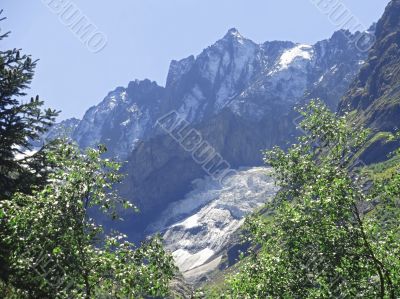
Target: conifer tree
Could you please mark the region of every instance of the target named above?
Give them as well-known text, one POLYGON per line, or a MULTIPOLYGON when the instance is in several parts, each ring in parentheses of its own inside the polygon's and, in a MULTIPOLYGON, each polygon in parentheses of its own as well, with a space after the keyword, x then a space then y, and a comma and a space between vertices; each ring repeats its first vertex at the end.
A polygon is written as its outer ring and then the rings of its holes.
MULTIPOLYGON (((19 49, 0 51, 0 203, 9 198, 17 191, 28 193, 36 186, 43 184, 46 176, 45 158, 41 150, 30 156, 24 155, 32 150, 30 142, 39 138, 54 121, 59 112, 49 109, 42 109, 43 103, 38 96, 25 102, 26 91, 33 77, 36 63, 29 55, 23 55, 19 49)), ((9 248, 0 239, 0 278, 7 281, 8 271, 8 257, 9 248)), ((0 35, 0 43, 9 36, 9 31, 0 35)), ((0 220, 0 231, 4 232, 5 227, 0 220)), ((0 18, 0 22, 5 21, 4 17, 0 18)))
MULTIPOLYGON (((17 190, 25 192, 29 192, 36 179, 42 178, 41 174, 43 158, 40 150, 36 155, 24 157, 24 154, 32 150, 30 142, 39 138, 40 135, 45 132, 54 121, 58 113, 54 110, 42 108, 43 103, 38 96, 27 101, 25 101, 26 92, 33 77, 37 61, 34 60, 28 55, 21 54, 20 49, 10 49, 12 50, 0 51, 0 200, 8 198, 17 190)), ((9 32, 0 35, 0 42, 9 36, 9 32)), ((1 18, 1 22, 6 18, 1 18)))

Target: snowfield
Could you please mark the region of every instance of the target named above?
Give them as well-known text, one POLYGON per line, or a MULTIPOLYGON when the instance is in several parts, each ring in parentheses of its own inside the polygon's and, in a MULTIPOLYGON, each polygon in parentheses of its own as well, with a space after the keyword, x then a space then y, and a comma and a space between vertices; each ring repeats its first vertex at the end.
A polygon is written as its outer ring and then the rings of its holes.
POLYGON ((271 169, 263 167, 244 169, 229 177, 220 185, 208 177, 195 181, 193 190, 181 200, 170 205, 163 214, 159 221, 151 225, 148 229, 153 232, 162 231, 166 247, 172 253, 178 267, 189 282, 194 280, 218 267, 221 256, 222 251, 229 241, 230 236, 240 228, 244 221, 246 215, 260 207, 275 195, 277 188, 271 176, 271 169))

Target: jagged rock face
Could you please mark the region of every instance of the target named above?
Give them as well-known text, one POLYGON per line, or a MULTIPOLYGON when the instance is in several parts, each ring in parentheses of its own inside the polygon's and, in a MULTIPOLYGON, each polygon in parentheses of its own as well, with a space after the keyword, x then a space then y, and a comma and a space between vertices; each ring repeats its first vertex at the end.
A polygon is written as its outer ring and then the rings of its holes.
POLYGON ((245 215, 253 211, 273 197, 277 190, 271 175, 271 169, 259 167, 239 171, 225 180, 223 184, 219 184, 209 177, 194 181, 193 190, 182 199, 169 205, 161 215, 158 221, 151 224, 147 229, 150 233, 163 232, 166 249, 171 251, 176 263, 186 280, 192 284, 205 278, 207 274, 218 268, 222 260, 223 255, 230 244, 230 238, 242 225, 245 215))
MULTIPOLYGON (((315 65, 319 65, 316 71, 312 73, 314 84, 309 88, 307 97, 312 98, 320 98, 334 111, 337 109, 339 101, 349 87, 367 58, 367 52, 357 49, 357 43, 354 42, 356 34, 353 35, 346 31, 340 31, 333 34, 332 39, 319 42, 315 45, 316 52, 318 57, 315 65)), ((372 25, 368 32, 371 39, 376 26, 372 25)))
POLYGON ((376 131, 387 131, 392 132, 400 127, 400 23, 400 0, 393 0, 388 5, 383 16, 378 23, 376 27, 376 42, 369 54, 369 56, 365 64, 341 103, 339 109, 340 112, 351 110, 355 110, 355 122, 360 125, 364 125, 370 127, 376 131))
POLYGON ((40 140, 39 140, 32 142, 32 146, 36 148, 40 148, 42 146, 46 143, 57 138, 65 138, 70 139, 73 133, 76 129, 80 122, 80 120, 75 118, 72 118, 65 120, 55 124, 50 127, 48 131, 41 136, 40 140))
POLYGON ((164 96, 164 89, 155 83, 148 80, 141 81, 137 81, 130 82, 127 88, 120 87, 109 93, 105 99, 100 104, 89 109, 85 114, 72 136, 83 148, 88 147, 92 147, 100 143, 107 145, 108 151, 108 155, 114 157, 121 159, 125 159, 139 141, 146 140, 152 136, 154 121, 159 114, 159 108, 164 96))
POLYGON ((190 57, 181 61, 172 63, 170 74, 167 81, 168 99, 167 105, 169 110, 176 109, 184 118, 193 123, 201 122, 221 112, 236 96, 253 83, 260 74, 269 66, 273 64, 272 60, 278 56, 286 49, 294 45, 291 43, 281 42, 277 42, 275 47, 266 47, 259 45, 241 36, 239 32, 235 29, 231 29, 225 36, 225 37, 206 49, 196 58, 190 57), (264 52, 267 48, 269 52, 264 52), (180 73, 176 72, 180 69, 180 73))
POLYGON ((157 118, 172 110, 176 110, 185 118, 194 125, 206 122, 227 109, 248 121, 265 123, 265 119, 275 116, 281 119, 283 114, 289 114, 294 104, 302 100, 305 94, 324 97, 332 108, 336 108, 339 99, 358 70, 366 55, 354 48, 350 33, 343 31, 335 33, 331 39, 320 42, 313 46, 277 41, 257 44, 245 38, 235 29, 231 29, 222 39, 206 49, 197 57, 191 56, 180 61, 172 61, 165 89, 148 80, 131 82, 127 88, 120 87, 109 93, 100 104, 89 109, 74 132, 72 137, 83 147, 92 146, 103 142, 109 149, 109 155, 125 160, 140 141, 146 141, 158 134, 155 125, 157 118))
POLYGON ((170 109, 176 109, 189 121, 193 123, 201 122, 219 113, 226 107, 239 116, 253 120, 260 120, 264 117, 269 117, 275 106, 289 110, 307 94, 324 97, 332 108, 336 109, 338 102, 366 58, 366 53, 360 52, 355 46, 353 35, 346 31, 336 32, 331 39, 319 42, 314 46, 275 41, 258 45, 240 35, 237 30, 231 29, 224 38, 205 50, 196 59, 192 56, 181 61, 172 63, 166 86, 168 95, 166 105, 170 109))

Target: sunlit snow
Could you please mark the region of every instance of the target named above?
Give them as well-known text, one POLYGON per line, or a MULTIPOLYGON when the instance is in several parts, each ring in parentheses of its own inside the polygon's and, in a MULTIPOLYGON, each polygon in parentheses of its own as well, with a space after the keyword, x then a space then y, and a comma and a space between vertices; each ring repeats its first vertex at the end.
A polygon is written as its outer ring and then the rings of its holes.
POLYGON ((291 49, 284 52, 281 57, 279 63, 281 71, 283 69, 284 69, 288 68, 295 60, 299 58, 305 60, 311 60, 313 51, 313 47, 309 45, 300 44, 291 49))
MULTIPOLYGON (((193 191, 187 194, 184 199, 172 204, 167 208, 158 222, 152 224, 148 230, 153 232, 162 231, 167 249, 172 252, 177 265, 185 277, 190 274, 191 278, 197 279, 195 276, 213 269, 202 269, 200 274, 194 270, 204 266, 211 261, 218 258, 224 248, 229 242, 230 238, 241 226, 246 215, 264 204, 276 193, 277 189, 271 176, 271 169, 263 167, 244 169, 229 177, 220 185, 208 177, 195 181, 193 191)), ((217 267, 219 263, 211 263, 213 267, 217 267)))

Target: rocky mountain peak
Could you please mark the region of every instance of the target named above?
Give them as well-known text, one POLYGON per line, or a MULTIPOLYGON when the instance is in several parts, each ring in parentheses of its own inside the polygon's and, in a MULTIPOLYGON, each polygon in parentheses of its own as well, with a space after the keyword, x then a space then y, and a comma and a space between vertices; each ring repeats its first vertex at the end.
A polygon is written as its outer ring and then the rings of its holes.
POLYGON ((188 73, 194 64, 195 62, 195 57, 192 55, 188 57, 178 61, 177 60, 173 60, 171 61, 168 74, 166 84, 167 87, 173 85, 181 79, 184 75, 188 73))
POLYGON ((233 28, 231 28, 231 30, 230 28, 224 37, 224 39, 243 39, 243 37, 238 30, 239 29, 233 28))
POLYGON ((228 30, 228 31, 223 37, 223 38, 217 41, 212 47, 220 47, 221 45, 226 46, 237 46, 242 47, 255 46, 256 44, 251 40, 245 37, 235 28, 232 28, 228 30))
MULTIPOLYGON (((224 37, 204 50, 197 56, 192 55, 184 59, 171 61, 165 88, 150 80, 135 80, 129 83, 127 87, 119 87, 108 94, 100 104, 89 109, 73 134, 76 140, 84 147, 101 142, 108 144, 114 139, 114 144, 108 147, 115 150, 111 154, 126 158, 137 142, 149 139, 155 134, 154 125, 158 117, 174 109, 184 118, 194 124, 199 124, 218 115, 223 109, 228 109, 235 114, 249 120, 258 121, 267 116, 275 104, 286 110, 301 99, 306 91, 315 85, 327 92, 317 94, 325 97, 332 107, 337 106, 338 96, 358 70, 361 62, 365 57, 352 48, 345 35, 350 33, 337 32, 328 40, 312 45, 306 45, 285 41, 274 41, 258 44, 243 37, 235 27, 228 31, 224 37), (336 80, 340 80, 345 83, 333 94, 326 87, 336 80)), ((341 82, 335 82, 336 87, 341 82)))
POLYGON ((149 79, 140 80, 136 79, 136 80, 129 82, 127 90, 137 91, 151 88, 155 88, 159 87, 157 83, 157 82, 149 80, 149 79))
MULTIPOLYGON (((400 0, 393 0, 388 5, 383 16, 376 25, 376 41, 369 54, 368 60, 357 77, 351 89, 347 94, 341 104, 341 110, 352 109, 367 110, 371 108, 371 105, 375 105, 380 97, 386 97, 386 94, 394 87, 398 86, 400 75, 399 67, 400 41, 400 0)), ((393 93, 390 97, 394 97, 393 93)))

